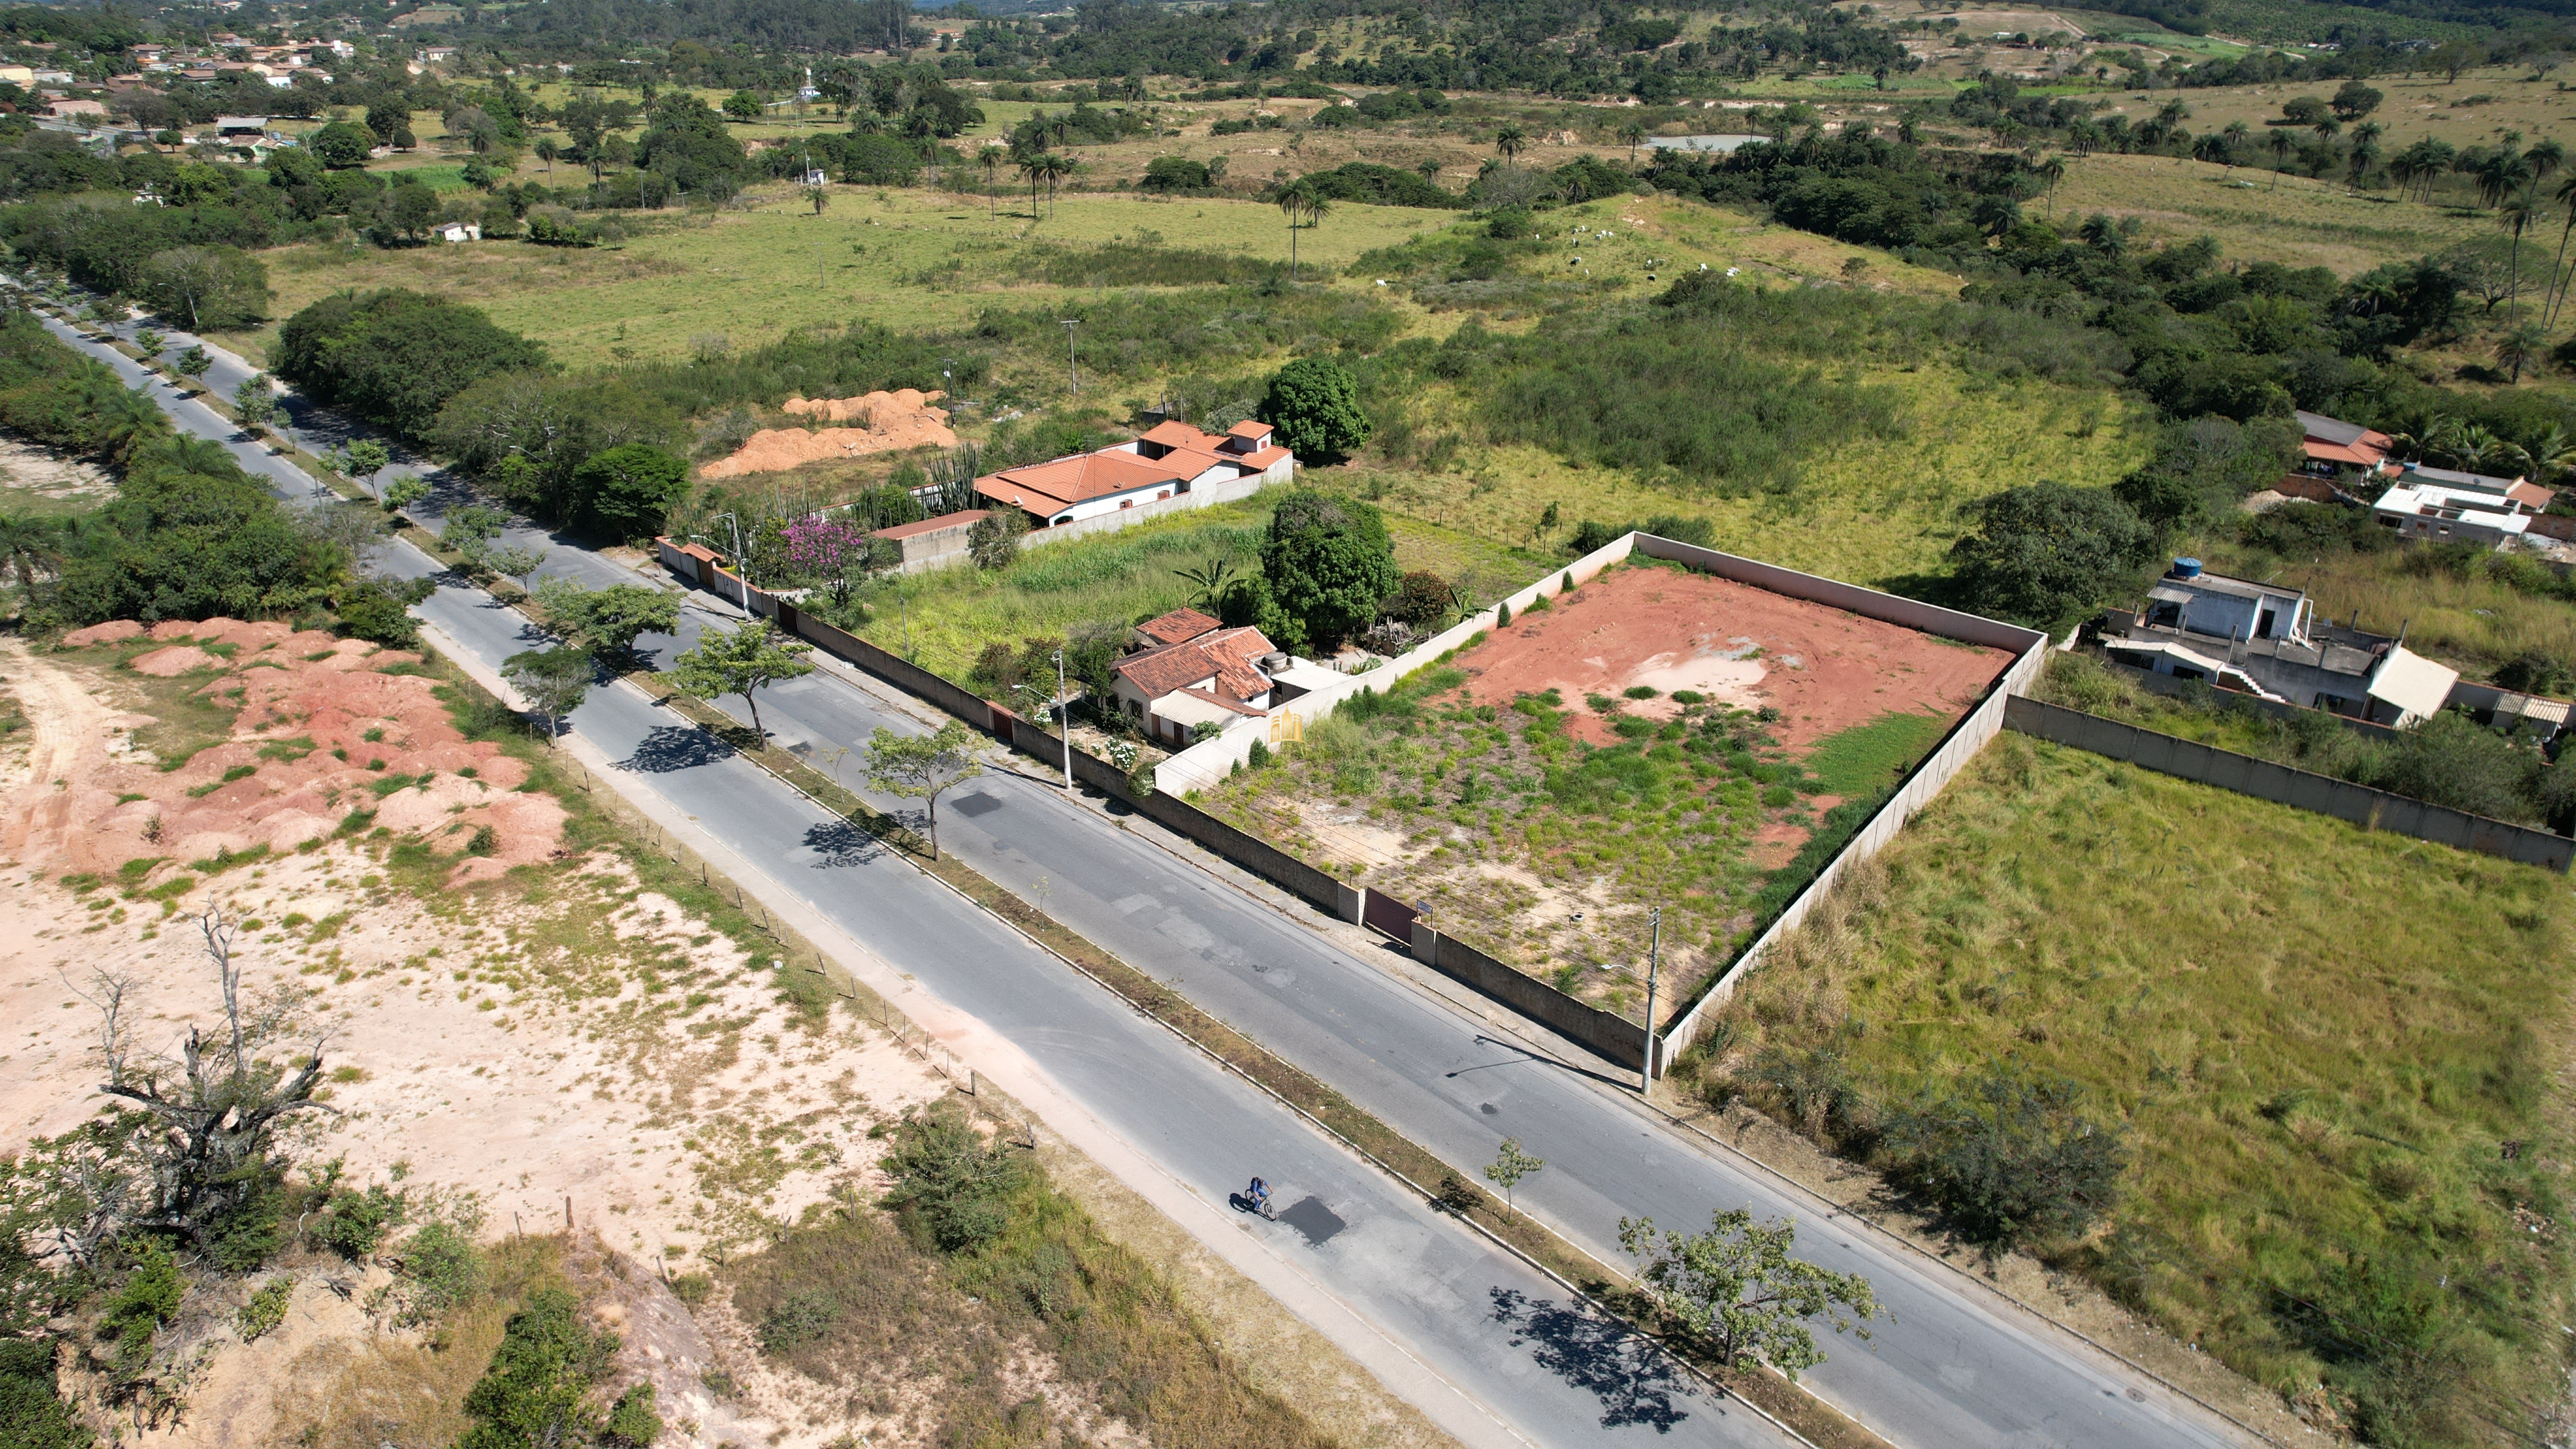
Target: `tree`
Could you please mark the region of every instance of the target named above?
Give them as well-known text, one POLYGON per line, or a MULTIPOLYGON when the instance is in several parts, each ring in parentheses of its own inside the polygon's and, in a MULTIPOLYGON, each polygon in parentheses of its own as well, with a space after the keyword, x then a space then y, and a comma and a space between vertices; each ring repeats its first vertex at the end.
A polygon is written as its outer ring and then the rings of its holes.
POLYGON ((146 363, 157 360, 168 344, 165 334, 148 327, 137 329, 132 341, 146 363))
POLYGON ((372 438, 360 438, 349 444, 346 453, 349 472, 367 480, 371 490, 375 490, 375 477, 392 462, 391 450, 383 442, 372 438))
POLYGON ((376 135, 365 126, 345 121, 334 121, 321 128, 307 138, 305 149, 327 168, 334 170, 348 170, 364 168, 371 150, 379 143, 376 135))
MULTIPOLYGON (((1641 120, 1630 118, 1623 121, 1618 128, 1617 135, 1628 144, 1631 164, 1635 162, 1636 150, 1647 134, 1647 128, 1641 120)), ((1880 73, 1882 89, 1885 75, 1883 68, 1880 73)))
POLYGON ((2152 554, 2154 533, 2127 504, 2106 490, 2076 488, 2045 480, 1989 496, 1962 510, 1974 527, 1954 543, 1951 553, 1961 591, 1971 607, 2035 625, 2054 625, 2123 589, 2152 554))
POLYGON ((105 970, 94 970, 80 993, 100 1014, 99 1053, 109 1077, 99 1090, 121 1103, 95 1142, 98 1154, 87 1159, 87 1201, 76 1223, 63 1223, 61 1244, 75 1261, 88 1265, 105 1242, 135 1231, 163 1230, 205 1249, 232 1214, 271 1190, 284 1169, 273 1153, 277 1131, 288 1118, 306 1111, 333 1111, 313 1098, 323 1063, 318 1042, 297 1061, 268 1059, 295 1023, 291 996, 244 997, 234 947, 239 921, 211 907, 196 922, 219 989, 222 1018, 212 1036, 190 1023, 177 1058, 140 1055, 133 1040, 134 982, 105 970))
POLYGON ((199 384, 212 365, 212 357, 202 345, 191 344, 172 364, 172 369, 193 384, 199 384))
POLYGON ((382 506, 389 512, 398 512, 428 497, 431 492, 430 485, 415 475, 400 475, 381 491, 382 506))
POLYGON ((612 1365, 620 1345, 616 1334, 590 1330, 582 1320, 579 1301, 566 1289, 540 1287, 506 1323, 504 1337, 485 1372, 464 1399, 463 1410, 475 1423, 457 1441, 457 1449, 530 1449, 534 1446, 569 1446, 591 1442, 605 1425, 590 1396, 612 1365))
POLYGON ((2097 1125, 2082 1112, 2081 1089, 2066 1079, 2033 1079, 2014 1069, 1997 1067, 1964 1092, 1899 1110, 1888 1124, 1886 1140, 1898 1160, 1897 1178, 1932 1202, 1966 1235, 1983 1242, 2009 1242, 2032 1236, 2077 1236, 2114 1206, 2128 1155, 2122 1132, 2097 1125))
POLYGON ((233 399, 234 409, 245 429, 255 433, 273 420, 277 410, 277 403, 270 379, 263 373, 244 380, 236 390, 233 399))
POLYGON ((485 551, 477 561, 494 574, 510 578, 518 582, 523 590, 528 589, 528 578, 544 564, 546 555, 539 549, 517 544, 485 551))
POLYGON ((971 527, 968 536, 968 553, 975 566, 986 571, 997 571, 1008 566, 1017 557, 1021 538, 1028 528, 1027 517, 1014 507, 995 507, 971 527))
POLYGON ((1295 453, 1323 462, 1339 458, 1365 444, 1374 429, 1357 400, 1357 381, 1345 366, 1326 357, 1293 359, 1270 379, 1258 415, 1277 429, 1279 441, 1295 453))
POLYGON ((24 513, 0 513, 0 568, 14 572, 29 605, 33 603, 38 575, 48 574, 62 556, 63 532, 59 521, 24 513))
POLYGON ((761 117, 764 108, 761 98, 751 90, 743 89, 735 92, 726 98, 722 107, 725 114, 732 119, 745 122, 756 121, 761 117))
POLYGON ((1176 576, 1193 585, 1191 604, 1202 609, 1215 609, 1237 576, 1232 560, 1219 554, 1197 566, 1173 570, 1176 576))
POLYGON ((1003 146, 987 144, 978 151, 977 162, 985 174, 988 198, 988 220, 996 219, 997 215, 993 184, 998 167, 1007 156, 1007 151, 1003 146))
POLYGON ((755 733, 765 737, 757 712, 756 691, 761 687, 812 673, 814 666, 800 657, 811 652, 811 646, 795 638, 778 635, 770 620, 754 618, 728 631, 704 633, 697 647, 677 656, 670 672, 681 688, 710 702, 730 693, 744 697, 755 733))
POLYGON ((551 746, 559 736, 562 721, 582 703, 594 676, 596 666, 591 655, 582 649, 559 646, 539 651, 525 651, 509 657, 503 664, 503 677, 522 695, 532 710, 546 720, 548 741, 551 746))
POLYGON ((1419 570, 1403 575, 1396 590, 1382 606, 1385 616, 1419 631, 1427 631, 1445 617, 1457 603, 1456 592, 1450 584, 1433 571, 1419 570))
MULTIPOLYGON (((371 293, 339 292, 310 304, 282 323, 273 356, 278 374, 321 404, 339 406, 411 438, 426 438, 445 403, 475 382, 492 374, 543 369, 548 358, 540 345, 497 327, 476 308, 414 292, 389 289, 371 293)), ((425 187, 397 189, 429 195, 425 187)))
POLYGON ((1544 1169, 1545 1161, 1525 1152, 1517 1138, 1505 1138, 1501 1144, 1497 1159, 1482 1170, 1487 1179, 1505 1188, 1508 1208, 1513 1207, 1513 1191, 1518 1182, 1544 1169))
POLYGON ((642 584, 616 584, 603 589, 586 589, 569 578, 555 577, 540 582, 535 594, 549 621, 604 659, 631 660, 637 640, 646 633, 671 634, 677 632, 681 596, 642 584))
POLYGON ((1508 124, 1498 128, 1495 138, 1497 148, 1507 163, 1515 158, 1526 143, 1526 133, 1518 126, 1508 124))
POLYGON ((2547 348, 2547 336, 2539 324, 2526 322, 2512 327, 2500 336, 2495 345, 2495 360, 2511 369, 2511 382, 2518 384, 2522 371, 2541 357, 2547 348))
POLYGON ((788 525, 785 534, 787 563, 808 575, 821 578, 831 590, 835 608, 847 608, 853 587, 875 573, 901 564, 901 548, 891 540, 877 538, 871 529, 849 520, 811 519, 788 525))
POLYGON ((2384 98, 2383 93, 2369 86, 2359 79, 2346 80, 2326 104, 2336 116, 2347 122, 2357 121, 2378 108, 2384 98))
POLYGON ((662 530, 670 507, 686 493, 687 462, 660 448, 639 442, 606 448, 584 460, 572 471, 570 503, 581 525, 595 537, 619 542, 651 537, 662 530))
POLYGON ((184 318, 190 332, 236 329, 266 320, 272 294, 264 262, 232 246, 190 245, 154 252, 137 272, 137 295, 157 315, 173 321, 184 318))
POLYGON ((901 735, 880 726, 873 732, 866 752, 866 776, 874 786, 902 798, 920 798, 926 801, 931 858, 939 859, 936 820, 937 796, 962 781, 981 775, 981 767, 973 755, 974 734, 961 722, 951 721, 931 735, 901 735))
POLYGON ((1792 1257, 1796 1225, 1786 1218, 1757 1224, 1750 1213, 1740 1209, 1715 1212, 1710 1230, 1696 1234, 1658 1233, 1651 1218, 1622 1219, 1618 1228, 1623 1249, 1642 1261, 1638 1283, 1649 1298, 1727 1365, 1740 1371, 1765 1363, 1790 1378, 1825 1361, 1808 1324, 1821 1318, 1838 1334, 1854 1330, 1867 1341, 1866 1323, 1879 1312, 1872 1287, 1861 1275, 1835 1272, 1792 1257))
POLYGON ((1299 488, 1285 495, 1276 506, 1262 548, 1263 580, 1269 599, 1275 603, 1284 637, 1274 640, 1284 648, 1327 649, 1366 628, 1377 617, 1381 603, 1394 589, 1397 579, 1391 544, 1378 509, 1366 502, 1299 488))

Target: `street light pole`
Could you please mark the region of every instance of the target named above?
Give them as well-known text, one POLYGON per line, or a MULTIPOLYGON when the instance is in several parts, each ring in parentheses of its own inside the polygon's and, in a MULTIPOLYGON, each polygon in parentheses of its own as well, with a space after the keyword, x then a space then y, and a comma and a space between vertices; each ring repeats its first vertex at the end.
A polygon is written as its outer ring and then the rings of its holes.
POLYGON ((1069 709, 1066 699, 1065 659, 1063 651, 1060 647, 1054 650, 1051 657, 1058 669, 1059 683, 1055 705, 1061 745, 1066 787, 1070 795, 1075 788, 1071 760, 1070 722, 1069 709))
POLYGON ((748 565, 742 549, 738 517, 731 512, 713 515, 711 519, 719 518, 728 522, 734 544, 734 560, 742 593, 739 601, 746 621, 753 617, 749 601, 748 565))
POLYGON ((1650 963, 1646 997, 1643 1065, 1641 1069, 1641 1094, 1650 1093, 1654 1076, 1656 1046, 1655 1015, 1660 939, 1660 905, 1653 908, 1650 919, 1651 925, 1650 963))
POLYGON ((1068 338, 1068 366, 1070 390, 1073 396, 1078 396, 1078 372, 1075 361, 1075 330, 1079 322, 1074 319, 1060 319, 1061 324, 1067 328, 1068 338))

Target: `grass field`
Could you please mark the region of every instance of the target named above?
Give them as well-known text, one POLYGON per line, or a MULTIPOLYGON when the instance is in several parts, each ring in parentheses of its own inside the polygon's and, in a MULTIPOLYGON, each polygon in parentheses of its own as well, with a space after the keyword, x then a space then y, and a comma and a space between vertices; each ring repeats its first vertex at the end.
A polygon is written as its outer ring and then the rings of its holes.
POLYGON ((2135 1157, 2115 1228, 2058 1254, 2174 1333, 2287 1396, 2320 1384, 2381 1443, 2503 1443, 2487 1418, 2518 1424, 2562 1392, 2571 1261, 2555 1230, 2566 1113, 2551 1086, 2569 1053, 2564 961, 2576 912, 2562 877, 2139 771, 2097 756, 2004 735, 1798 934, 1726 1010, 1711 1079, 1751 1080, 1766 1050, 1834 1071, 1879 1109, 2005 1060, 2077 1082, 2095 1117, 2126 1126, 2135 1157))
MULTIPOLYGON (((1877 586, 1900 585, 1941 567, 1949 544, 1964 530, 1957 509, 1975 498, 2044 477, 2076 485, 2106 485, 2147 460, 2153 416, 2112 392, 2040 382, 1997 383, 1939 365, 1914 369, 1859 369, 1863 381, 1897 391, 1904 426, 1895 438, 1866 438, 1805 461, 1793 491, 1728 500, 1646 485, 1627 472, 1581 467, 1537 448, 1468 446, 1450 472, 1433 474, 1395 464, 1369 465, 1361 488, 1395 511, 1511 545, 1531 543, 1542 509, 1556 503, 1563 526, 1541 541, 1557 542, 1587 517, 1611 524, 1665 514, 1707 518, 1720 548, 1844 580, 1877 586)), ((1436 423, 1443 400, 1436 388, 1419 400, 1436 423)))
POLYGON ((2347 278, 2384 262, 2407 260, 2497 232, 2491 219, 2375 192, 2354 195, 2340 183, 2174 158, 2101 154, 2066 157, 2067 171, 2052 200, 2041 203, 2067 231, 2095 212, 2140 219, 2150 241, 2181 242, 2206 234, 2216 239, 2229 262, 2271 261, 2294 266, 2324 266, 2347 278))
MULTIPOLYGON (((2499 141, 2507 131, 2520 132, 2524 146, 2549 135, 2565 137, 2576 118, 2576 96, 2557 89, 2558 75, 2534 80, 2534 65, 2474 69, 2449 82, 2437 74, 2390 74, 2370 78, 2366 84, 2384 94, 2382 104, 2366 118, 2386 128, 2380 139, 2383 155, 2395 155, 2420 138, 2435 137, 2460 148, 2499 141)), ((2295 96, 2330 97, 2340 81, 2197 89, 2171 93, 2116 92, 2112 97, 2134 121, 2148 115, 2170 95, 2184 99, 2192 112, 2186 123, 2194 134, 2223 129, 2229 122, 2242 120, 2252 127, 2258 142, 2269 133, 2265 121, 2280 118, 2282 106, 2295 96)))
MULTIPOLYGON (((871 613, 859 634, 952 679, 962 681, 985 643, 1061 634, 1072 625, 1104 620, 1124 625, 1190 604, 1194 588, 1174 572, 1219 557, 1231 559, 1241 572, 1258 572, 1258 550, 1271 512, 1265 497, 1180 513, 1123 530, 1027 549, 1013 565, 995 574, 962 567, 874 585, 860 595, 871 613)), ((1519 587, 1548 566, 1549 559, 1505 549, 1459 533, 1397 518, 1388 520, 1399 568, 1428 569, 1487 597, 1519 587)))
MULTIPOLYGON (((506 241, 388 251, 350 244, 289 247, 268 254, 279 317, 343 287, 406 286, 475 300, 497 323, 545 342, 559 360, 576 367, 609 364, 621 355, 654 358, 690 355, 699 339, 722 336, 737 348, 771 340, 794 327, 865 320, 900 328, 959 328, 988 306, 1036 306, 1078 290, 1026 284, 1030 246, 1045 243, 1101 243, 1160 231, 1168 245, 1286 260, 1289 236, 1275 206, 1219 199, 1171 201, 1124 194, 1063 193, 1047 217, 1031 222, 1026 194, 1001 196, 999 219, 988 219, 986 200, 928 190, 833 187, 833 202, 822 217, 784 195, 741 212, 643 214, 644 234, 597 249, 550 248, 506 241)), ((1399 243, 1445 214, 1351 204, 1298 237, 1299 256, 1320 269, 1344 267, 1364 250, 1399 243)), ((223 341, 264 350, 272 331, 223 341)))

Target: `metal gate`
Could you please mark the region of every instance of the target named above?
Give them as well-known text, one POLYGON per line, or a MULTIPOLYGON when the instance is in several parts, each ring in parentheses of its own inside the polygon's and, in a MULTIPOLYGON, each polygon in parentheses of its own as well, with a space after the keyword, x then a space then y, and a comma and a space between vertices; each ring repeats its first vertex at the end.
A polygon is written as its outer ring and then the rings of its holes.
POLYGON ((1417 909, 1373 889, 1365 894, 1361 916, 1365 925, 1408 947, 1412 945, 1412 925, 1419 913, 1417 909))

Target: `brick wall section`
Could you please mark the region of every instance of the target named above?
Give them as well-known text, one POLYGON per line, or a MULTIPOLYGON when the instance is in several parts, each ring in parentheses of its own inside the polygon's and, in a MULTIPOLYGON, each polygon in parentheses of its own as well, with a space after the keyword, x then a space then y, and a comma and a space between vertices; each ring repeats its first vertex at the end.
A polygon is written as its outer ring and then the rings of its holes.
POLYGON ((2368 829, 2386 831, 2565 872, 2576 855, 2576 841, 2542 830, 2502 822, 2186 740, 2032 699, 2010 700, 2005 722, 2014 731, 2137 764, 2143 768, 2345 820, 2368 829))

